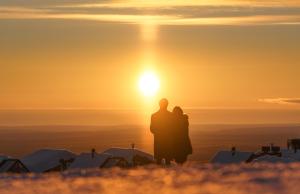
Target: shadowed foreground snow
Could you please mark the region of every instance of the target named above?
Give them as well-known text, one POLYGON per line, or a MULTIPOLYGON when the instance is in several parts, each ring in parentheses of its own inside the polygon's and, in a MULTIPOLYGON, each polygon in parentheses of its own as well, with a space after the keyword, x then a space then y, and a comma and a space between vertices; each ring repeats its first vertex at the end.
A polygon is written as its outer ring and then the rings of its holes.
POLYGON ((150 194, 157 193, 169 193, 176 194, 183 193, 224 194, 228 193, 232 194, 261 193, 268 193, 272 194, 287 193, 293 194, 299 192, 300 188, 300 164, 293 163, 289 164, 255 164, 250 164, 223 166, 211 165, 189 164, 183 167, 158 168, 154 166, 128 170, 117 169, 77 171, 66 172, 62 174, 56 173, 48 174, 10 175, 0 174, 0 194, 17 193, 35 193, 52 194, 62 193, 66 194, 73 193, 136 193, 150 194))

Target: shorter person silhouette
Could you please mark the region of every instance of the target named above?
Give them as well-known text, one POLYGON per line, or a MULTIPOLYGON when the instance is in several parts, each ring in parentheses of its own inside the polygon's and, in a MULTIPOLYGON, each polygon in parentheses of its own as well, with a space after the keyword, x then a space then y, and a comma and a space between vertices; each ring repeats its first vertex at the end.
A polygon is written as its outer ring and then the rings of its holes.
POLYGON ((172 113, 173 115, 173 127, 174 133, 173 131, 174 136, 173 143, 173 152, 176 163, 181 164, 182 164, 187 161, 188 154, 192 154, 192 147, 191 142, 189 136, 189 126, 188 115, 184 114, 182 109, 178 106, 175 106, 172 113))

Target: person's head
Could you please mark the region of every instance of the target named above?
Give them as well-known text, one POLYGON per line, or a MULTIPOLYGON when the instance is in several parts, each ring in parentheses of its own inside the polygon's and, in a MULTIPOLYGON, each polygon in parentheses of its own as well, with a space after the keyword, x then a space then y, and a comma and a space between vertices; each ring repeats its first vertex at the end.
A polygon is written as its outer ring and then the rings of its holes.
POLYGON ((183 115, 183 111, 181 107, 177 106, 176 105, 173 109, 173 111, 172 111, 174 115, 183 115))
POLYGON ((167 110, 168 104, 168 100, 165 98, 164 98, 159 101, 159 105, 161 110, 167 110))

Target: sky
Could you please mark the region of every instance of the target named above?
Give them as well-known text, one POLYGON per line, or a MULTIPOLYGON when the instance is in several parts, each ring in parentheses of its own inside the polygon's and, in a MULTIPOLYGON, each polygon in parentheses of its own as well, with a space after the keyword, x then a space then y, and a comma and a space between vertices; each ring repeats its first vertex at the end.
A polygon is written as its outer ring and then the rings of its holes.
POLYGON ((253 1, 241 0, 211 1, 175 0, 153 1, 63 0, 0 0, 0 109, 59 109, 63 108, 78 109, 84 108, 91 109, 119 109, 138 108, 142 106, 156 106, 156 101, 162 97, 167 97, 173 105, 180 105, 184 107, 228 108, 261 108, 300 109, 300 54, 300 0, 271 0, 253 1), (160 91, 152 98, 145 98, 138 89, 138 77, 146 71, 155 72, 160 80, 160 91))

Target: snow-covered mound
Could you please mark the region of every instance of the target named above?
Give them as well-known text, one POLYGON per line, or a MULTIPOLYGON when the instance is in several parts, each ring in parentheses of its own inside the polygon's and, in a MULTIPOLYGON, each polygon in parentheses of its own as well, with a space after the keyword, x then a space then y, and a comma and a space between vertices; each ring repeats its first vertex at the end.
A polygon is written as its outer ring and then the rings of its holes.
POLYGON ((59 193, 70 194, 95 194, 99 193, 108 194, 118 194, 122 193, 127 194, 151 194, 155 193, 164 194, 182 194, 186 193, 191 194, 247 194, 251 193, 260 194, 294 194, 299 193, 300 187, 300 164, 296 163, 284 164, 270 164, 255 163, 251 165, 247 164, 221 166, 217 165, 208 165, 192 164, 181 167, 175 167, 163 168, 155 166, 151 166, 126 170, 117 168, 109 169, 104 169, 76 170, 64 172, 63 174, 57 173, 18 175, 12 175, 0 174, 0 194, 7 194, 23 193, 30 194, 40 193, 45 194, 55 194, 59 193))
POLYGON ((235 152, 229 151, 218 151, 215 156, 212 158, 211 163, 226 164, 235 164, 245 162, 251 157, 253 153, 252 152, 234 151, 235 152))
POLYGON ((106 160, 112 156, 113 155, 103 153, 101 154, 95 152, 93 155, 90 153, 82 153, 78 156, 76 158, 72 164, 70 165, 69 169, 79 169, 96 168, 100 168, 106 160))
POLYGON ((69 160, 73 158, 75 159, 77 155, 69 151, 62 149, 42 149, 37 151, 22 158, 21 160, 26 167, 32 172, 34 172, 38 173, 50 171, 53 169, 57 168, 61 165, 60 162, 61 159, 65 160, 69 160))
POLYGON ((285 157, 281 157, 269 155, 264 155, 266 156, 262 156, 252 161, 255 162, 260 162, 275 163, 287 163, 296 162, 298 161, 292 158, 285 157))
POLYGON ((114 157, 121 157, 125 159, 128 163, 132 163, 135 156, 138 156, 143 157, 151 161, 153 161, 154 160, 153 155, 150 154, 142 151, 138 149, 134 149, 118 148, 111 148, 103 152, 104 153, 112 155, 114 157))

